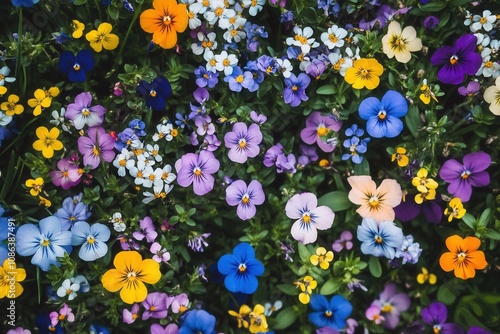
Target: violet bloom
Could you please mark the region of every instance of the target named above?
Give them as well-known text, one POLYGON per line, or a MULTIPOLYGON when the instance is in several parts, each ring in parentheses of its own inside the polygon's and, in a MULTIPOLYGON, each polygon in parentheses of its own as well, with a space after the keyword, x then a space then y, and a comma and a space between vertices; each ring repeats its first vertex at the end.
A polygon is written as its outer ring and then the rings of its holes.
POLYGON ((464 202, 469 201, 472 193, 472 186, 478 187, 487 186, 490 182, 490 176, 485 170, 491 165, 491 156, 484 152, 475 152, 465 155, 463 158, 463 165, 454 159, 447 160, 441 168, 439 174, 441 178, 449 184, 448 188, 448 192, 453 195, 460 198, 464 202))
POLYGON ((206 194, 212 190, 214 186, 215 180, 211 174, 215 173, 220 169, 220 164, 211 151, 203 150, 199 154, 192 153, 188 153, 184 155, 176 162, 175 166, 177 173, 177 181, 180 186, 187 187, 193 184, 193 189, 195 194, 201 196, 206 194))
POLYGON ((179 329, 177 325, 174 323, 170 323, 172 324, 168 324, 164 329, 160 324, 155 324, 151 325, 150 329, 150 333, 153 334, 177 334, 179 333, 179 329))
POLYGON ((171 307, 172 312, 176 314, 178 313, 182 313, 186 311, 189 304, 189 300, 188 296, 184 293, 181 293, 173 298, 172 300, 171 307))
POLYGON ((212 152, 217 150, 221 143, 220 141, 215 134, 210 134, 212 135, 206 135, 203 142, 203 146, 202 149, 205 149, 212 152))
POLYGON ((444 46, 435 51, 431 58, 431 63, 435 66, 444 65, 437 74, 440 81, 447 84, 461 84, 463 81, 466 74, 471 75, 475 75, 482 63, 482 58, 480 54, 475 53, 477 38, 471 34, 467 34, 460 37, 455 43, 453 47, 449 46, 444 46))
POLYGON ((326 66, 324 62, 320 61, 321 60, 314 59, 307 67, 305 72, 317 80, 319 80, 321 76, 324 72, 326 70, 326 66))
POLYGON ((114 146, 115 140, 111 135, 106 133, 102 127, 92 127, 88 129, 88 136, 82 136, 78 138, 78 147, 79 151, 83 156, 83 161, 84 165, 90 165, 92 170, 93 169, 97 168, 102 160, 106 162, 110 162, 114 160, 116 154, 114 150, 114 146))
POLYGON ((74 103, 68 105, 66 109, 65 117, 72 121, 74 126, 77 130, 81 130, 86 124, 90 127, 97 126, 102 124, 104 115, 106 113, 106 109, 100 105, 91 106, 92 100, 92 95, 88 92, 84 92, 79 94, 75 97, 74 103))
POLYGON ((480 89, 480 84, 476 81, 470 81, 467 86, 462 86, 458 88, 458 93, 463 96, 466 96, 471 97, 478 94, 480 89))
POLYGON ((304 142, 310 145, 314 144, 316 142, 320 148, 325 152, 331 152, 335 149, 335 145, 328 144, 323 138, 327 136, 330 131, 338 132, 342 126, 342 122, 337 120, 332 116, 328 115, 324 117, 319 111, 315 111, 310 114, 306 120, 306 126, 301 132, 301 137, 304 142))
POLYGON ((276 161, 277 173, 284 173, 284 172, 293 174, 296 173, 296 156, 291 153, 287 155, 282 154, 278 156, 276 161))
POLYGON ((195 119, 195 124, 197 127, 196 133, 201 136, 204 136, 205 134, 210 135, 215 133, 215 127, 213 123, 211 121, 211 117, 207 115, 203 115, 205 116, 196 116, 195 119))
POLYGON ((167 303, 167 293, 154 292, 149 294, 143 302, 142 300, 142 306, 146 309, 142 315, 142 320, 146 320, 150 318, 161 319, 165 318, 167 316, 169 303, 167 303))
POLYGON ((347 230, 346 230, 341 233, 340 238, 332 243, 332 248, 335 252, 339 252, 343 249, 349 250, 352 249, 353 245, 352 241, 351 241, 353 236, 351 232, 347 230))
POLYGON ((57 164, 57 170, 49 172, 49 176, 50 176, 54 185, 59 186, 66 190, 80 183, 81 176, 78 165, 73 164, 67 159, 60 159, 57 164))
POLYGON ((397 293, 396 286, 394 283, 390 283, 385 286, 383 291, 380 295, 378 300, 376 300, 371 304, 378 306, 381 310, 385 320, 383 324, 385 328, 390 329, 395 329, 399 322, 399 315, 409 309, 411 302, 409 296, 405 293, 397 293))
POLYGON ((308 145, 301 144, 300 146, 300 150, 302 155, 298 157, 298 162, 300 166, 305 166, 311 162, 312 161, 317 161, 318 159, 318 155, 316 151, 316 147, 308 145))
POLYGON ((407 262, 413 264, 417 263, 420 255, 421 255, 422 251, 420 247, 419 243, 415 243, 412 234, 404 237, 402 245, 396 249, 396 253, 395 258, 403 258, 402 263, 404 266, 407 262))
POLYGON ((409 194, 405 196, 405 200, 403 201, 397 206, 394 209, 395 214, 398 219, 403 222, 407 222, 411 221, 415 218, 422 213, 424 216, 426 221, 430 223, 436 224, 440 223, 443 215, 443 211, 439 203, 442 201, 440 196, 436 196, 435 200, 425 200, 420 204, 415 203, 415 194, 409 194))
POLYGON ((264 204, 265 196, 261 183, 256 180, 251 181, 248 187, 245 182, 241 180, 237 180, 226 188, 226 201, 231 206, 237 206, 237 214, 240 219, 245 220, 249 219, 255 216, 256 212, 256 207, 254 206, 264 204))
POLYGON ((310 82, 310 79, 308 75, 304 73, 300 73, 297 78, 293 73, 289 77, 284 79, 284 84, 285 82, 286 87, 283 92, 284 100, 285 103, 290 104, 290 106, 295 107, 299 106, 302 101, 306 101, 309 99, 306 94, 305 90, 308 86, 310 82))
POLYGON ((147 242, 153 242, 159 234, 155 231, 155 227, 152 220, 148 215, 144 219, 140 220, 140 230, 133 233, 133 237, 137 240, 140 241, 146 238, 147 242))
POLYGON ((263 164, 267 167, 269 167, 274 166, 277 160, 278 156, 283 155, 283 146, 279 143, 278 143, 267 150, 264 156, 263 164))
POLYGON ((231 75, 225 76, 224 81, 228 83, 230 90, 236 92, 240 92, 244 88, 251 90, 254 85, 254 82, 252 73, 248 71, 243 72, 239 66, 234 66, 231 75))
POLYGON ((225 146, 229 149, 228 156, 231 161, 239 163, 245 163, 250 156, 252 158, 257 156, 260 151, 259 145, 262 140, 262 135, 260 128, 257 124, 251 124, 249 128, 244 122, 238 122, 233 125, 232 131, 227 133, 224 137, 225 146))
POLYGON ((160 263, 162 262, 167 263, 170 259, 171 258, 170 253, 157 242, 155 242, 151 245, 150 250, 150 252, 154 254, 153 258, 152 259, 157 262, 160 263))
POLYGON ((267 120, 267 117, 263 114, 257 114, 257 112, 253 111, 250 112, 250 116, 252 120, 252 121, 259 125, 260 125, 264 124, 267 120))
POLYGON ((440 21, 439 20, 436 16, 427 16, 423 23, 424 28, 432 30, 438 25, 440 21))
POLYGON ((204 251, 204 247, 206 247, 209 245, 206 241, 205 239, 209 237, 210 237, 211 233, 204 233, 200 235, 195 235, 189 238, 188 243, 188 247, 190 247, 193 251, 198 252, 202 252, 204 251))
POLYGON ((204 67, 203 66, 199 66, 198 68, 194 70, 194 72, 196 79, 196 84, 200 87, 205 87, 212 88, 216 86, 218 82, 218 77, 219 73, 208 70, 204 67))
POLYGON ((421 315, 423 319, 427 324, 431 325, 434 333, 459 334, 465 333, 461 327, 454 323, 446 323, 447 315, 447 310, 446 306, 442 303, 438 302, 432 302, 429 306, 421 310, 421 315))
POLYGON ((138 318, 138 314, 140 309, 138 304, 134 304, 131 310, 125 309, 123 309, 122 314, 123 322, 127 323, 128 324, 132 324, 138 318))
POLYGON ((474 326, 470 327, 467 333, 468 334, 492 334, 492 333, 484 329, 477 326, 474 326))

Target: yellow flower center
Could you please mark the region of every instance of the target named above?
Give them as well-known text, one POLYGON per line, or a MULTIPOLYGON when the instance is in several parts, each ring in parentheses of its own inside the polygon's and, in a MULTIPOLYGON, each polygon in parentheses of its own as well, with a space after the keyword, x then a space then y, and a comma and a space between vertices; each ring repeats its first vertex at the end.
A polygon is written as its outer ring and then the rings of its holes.
POLYGON ((311 220, 310 213, 306 212, 308 213, 304 213, 302 216, 302 221, 305 223, 310 223, 311 220))
POLYGON ((215 59, 211 59, 209 62, 211 66, 215 66, 216 64, 216 60, 215 59))
POLYGON ((292 90, 295 91, 299 90, 298 89, 298 88, 295 84, 293 87, 292 85, 292 90))
POLYGON ((172 20, 170 16, 168 15, 167 15, 163 17, 163 24, 167 26, 168 25, 170 25, 172 20))
POLYGON ((482 24, 485 24, 487 22, 487 18, 485 17, 481 17, 479 22, 482 24))
POLYGON ((94 155, 97 156, 99 155, 99 151, 97 147, 94 145, 92 150, 94 155))
POLYGON ((338 40, 337 36, 333 34, 329 34, 329 39, 332 43, 336 43, 338 40))
POLYGON ((150 311, 155 311, 156 309, 157 308, 153 305, 150 306, 150 311))
POLYGON ((242 83, 244 79, 243 75, 240 75, 236 77, 236 81, 239 83, 242 83))
POLYGON ((321 137, 326 136, 329 131, 330 130, 323 125, 320 125, 317 130, 317 135, 321 137))
POLYGON ((94 244, 95 243, 95 239, 91 236, 89 236, 87 240, 88 243, 90 244, 94 244))
POLYGON ((332 316, 332 312, 330 310, 326 310, 328 311, 325 311, 325 316, 327 317, 331 317, 332 316))
POLYGON ((449 59, 451 65, 455 65, 458 61, 458 57, 456 55, 452 55, 454 56, 450 57, 450 61, 449 59))
POLYGON ((195 175, 196 176, 200 176, 202 173, 201 169, 197 167, 193 170, 193 172, 195 175))
POLYGON ((64 314, 60 314, 58 318, 58 320, 64 320, 65 319, 65 315, 64 314))
POLYGON ((245 272, 246 270, 246 265, 242 263, 240 263, 238 268, 239 272, 245 272))
POLYGON ((240 139, 238 144, 239 148, 243 149, 247 147, 247 143, 246 140, 242 138, 243 139, 240 139))
POLYGON ((307 38, 304 37, 299 35, 296 35, 295 38, 295 40, 300 42, 300 43, 304 45, 307 44, 307 38))
POLYGON ((78 63, 75 63, 73 67, 75 69, 73 70, 79 71, 81 67, 80 66, 78 63))
POLYGON ((225 9, 220 7, 216 9, 215 12, 214 12, 217 17, 219 17, 223 14, 224 10, 225 9))
POLYGON ((155 180, 155 176, 153 173, 149 175, 149 180, 154 181, 155 180))
POLYGON ((46 239, 43 239, 41 243, 41 246, 48 247, 50 244, 50 240, 46 239))
POLYGON ((433 333, 436 334, 440 334, 441 332, 441 326, 439 325, 434 325, 433 328, 433 333))
POLYGON ((243 202, 244 204, 248 204, 250 201, 249 196, 250 195, 246 194, 242 197, 241 202, 243 202))
POLYGON ((187 309, 188 308, 184 305, 182 305, 179 307, 179 311, 182 313, 186 311, 187 309))
POLYGON ((471 174, 470 171, 466 170, 467 171, 463 171, 461 174, 461 178, 464 179, 468 179, 469 175, 471 174))
POLYGON ((119 162, 119 165, 122 167, 126 166, 126 160, 125 159, 121 159, 119 162))
POLYGON ((380 242, 381 244, 383 240, 378 234, 374 239, 376 242, 380 244, 380 242))
POLYGON ((170 135, 173 135, 171 136, 176 137, 178 135, 178 131, 177 129, 173 129, 170 131, 170 135))
POLYGON ((128 280, 132 281, 136 280, 137 275, 136 272, 132 271, 130 272, 128 272, 127 275, 126 274, 128 280))
POLYGON ((89 116, 90 114, 90 113, 89 109, 85 108, 83 109, 82 110, 82 115, 85 116, 89 116))
POLYGON ((224 59, 222 63, 224 64, 222 65, 226 67, 230 65, 230 61, 228 59, 224 59))
POLYGON ((379 110, 378 117, 380 120, 384 120, 385 119, 387 114, 385 110, 381 110, 380 112, 379 110))
POLYGON ((388 304, 384 304, 384 305, 381 310, 382 312, 386 313, 391 312, 392 308, 393 309, 392 305, 388 304))
POLYGON ((493 62, 491 61, 487 61, 484 66, 486 68, 491 68, 493 66, 493 62))
POLYGON ((374 196, 372 196, 371 198, 370 196, 369 202, 368 202, 371 207, 376 209, 377 208, 379 207, 380 203, 378 197, 374 196))
POLYGON ((362 68, 360 68, 358 72, 358 76, 361 76, 362 79, 370 79, 371 76, 369 70, 362 68))
POLYGON ((151 90, 149 94, 151 97, 156 97, 157 94, 155 90, 151 90))
POLYGON ((74 290, 68 289, 66 291, 67 296, 68 295, 70 295, 73 291, 74 290))
POLYGON ((138 178, 142 178, 143 176, 143 172, 142 171, 138 171, 137 176, 138 178))

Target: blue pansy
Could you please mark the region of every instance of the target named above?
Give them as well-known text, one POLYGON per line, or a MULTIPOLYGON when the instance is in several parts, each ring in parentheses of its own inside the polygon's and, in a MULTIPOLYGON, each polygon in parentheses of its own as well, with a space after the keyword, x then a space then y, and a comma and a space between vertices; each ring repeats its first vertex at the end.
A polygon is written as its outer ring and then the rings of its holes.
POLYGON ((393 90, 389 90, 383 97, 381 101, 374 97, 370 97, 362 101, 359 107, 358 111, 361 118, 367 120, 366 129, 369 135, 376 138, 380 138, 384 137, 393 138, 400 134, 403 129, 403 122, 398 118, 405 116, 408 111, 408 105, 406 100, 402 94, 393 90))
POLYGON ((362 242, 361 246, 361 250, 364 254, 371 255, 378 257, 384 256, 389 259, 393 259, 395 257, 396 249, 402 245, 404 238, 403 231, 392 222, 388 221, 381 221, 379 224, 375 219, 368 217, 363 219, 362 224, 357 229, 357 238, 362 242))
POLYGON ((138 119, 133 119, 135 120, 130 121, 128 125, 128 127, 132 129, 137 136, 141 137, 146 135, 147 134, 145 130, 146 126, 146 125, 142 120, 138 119))
POLYGON ((346 139, 343 143, 344 148, 348 148, 350 153, 346 153, 342 155, 342 160, 347 160, 351 158, 353 163, 358 164, 362 163, 363 157, 359 154, 366 153, 367 149, 367 145, 371 138, 366 138, 362 140, 354 135, 352 138, 346 139))
POLYGON ((247 294, 252 294, 257 290, 258 284, 257 276, 264 274, 264 267, 261 262, 255 259, 255 252, 251 245, 247 243, 241 243, 233 249, 233 255, 227 254, 221 257, 218 262, 218 269, 221 274, 227 275, 224 282, 227 289, 232 292, 241 292, 247 294))
POLYGON ((5 212, 5 211, 0 204, 0 263, 3 264, 3 263, 8 257, 8 250, 7 245, 8 247, 6 240, 8 239, 9 233, 9 218, 7 217, 2 217, 5 212))
POLYGON ((93 261, 106 255, 108 248, 106 244, 110 237, 111 233, 108 227, 100 223, 96 223, 91 226, 86 222, 82 221, 75 224, 71 230, 72 236, 72 245, 77 246, 82 245, 78 256, 85 261, 93 261))
POLYGON ((215 333, 214 329, 215 327, 216 319, 214 316, 203 310, 194 309, 189 311, 184 315, 181 327, 180 328, 178 334, 210 334, 215 333))
POLYGON ((328 327, 336 330, 340 330, 346 327, 346 320, 352 312, 352 304, 341 295, 336 295, 331 298, 330 301, 324 296, 320 294, 312 294, 310 301, 310 305, 314 312, 309 313, 309 319, 316 327, 328 327))
POLYGON ((54 216, 58 218, 61 221, 63 230, 69 230, 76 223, 80 221, 85 221, 91 216, 91 212, 88 210, 88 206, 84 203, 75 199, 72 197, 68 197, 63 200, 62 208, 58 209, 54 216))
POLYGON ((94 60, 92 54, 89 50, 82 50, 78 52, 76 56, 70 51, 66 50, 61 53, 59 60, 59 67, 60 71, 68 75, 69 81, 74 82, 84 82, 86 79, 86 73, 94 68, 94 60))
POLYGON ((16 7, 31 7, 39 2, 39 0, 11 0, 12 5, 13 5, 16 7))
POLYGON ((89 329, 90 329, 90 334, 110 334, 111 332, 106 327, 98 325, 99 324, 95 324, 91 325, 89 329))
POLYGON ((153 82, 149 83, 143 80, 139 84, 136 89, 136 92, 146 99, 146 106, 154 111, 160 111, 164 110, 166 105, 166 101, 172 94, 172 89, 169 81, 165 78, 159 76, 153 80, 153 82))
POLYGON ((54 216, 41 219, 38 226, 31 224, 25 224, 20 226, 16 234, 16 250, 19 255, 24 256, 32 256, 31 263, 38 266, 44 271, 48 271, 52 264, 59 266, 60 264, 56 257, 63 257, 65 253, 70 253, 72 249, 71 242, 72 232, 62 230, 62 225, 58 218, 54 216))

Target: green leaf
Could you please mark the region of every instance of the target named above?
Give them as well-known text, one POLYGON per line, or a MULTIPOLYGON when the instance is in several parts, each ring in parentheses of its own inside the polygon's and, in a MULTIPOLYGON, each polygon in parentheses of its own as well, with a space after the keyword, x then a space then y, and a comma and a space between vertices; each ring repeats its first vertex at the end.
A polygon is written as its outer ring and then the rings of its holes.
POLYGON ((109 6, 108 7, 108 13, 111 18, 116 21, 119 17, 120 16, 119 9, 111 5, 109 6))
POLYGON ((332 209, 335 212, 341 211, 349 209, 352 205, 348 198, 348 193, 344 191, 334 191, 324 195, 318 199, 318 205, 325 205, 332 209))
POLYGON ((447 284, 442 284, 439 288, 437 295, 437 299, 443 303, 447 305, 452 305, 455 301, 457 296, 448 288, 447 284))
POLYGON ((299 241, 298 246, 298 250, 300 258, 303 261, 301 262, 307 263, 309 262, 310 254, 306 247, 301 243, 299 241))
POLYGON ((324 283, 320 290, 320 294, 325 295, 329 295, 334 293, 340 288, 341 284, 339 281, 332 278, 330 279, 324 283))
POLYGON ((380 262, 378 257, 371 256, 368 263, 369 270, 372 276, 376 277, 377 278, 381 277, 382 273, 382 270, 380 262))
POLYGON ((478 227, 486 227, 490 221, 492 217, 492 213, 490 208, 488 208, 484 210, 480 217, 478 221, 478 227))
POLYGON ((299 294, 299 290, 294 285, 290 284, 278 284, 276 287, 281 291, 287 295, 297 296, 299 294))
POLYGON ((335 94, 337 90, 336 90, 335 86, 331 85, 320 86, 316 91, 316 93, 320 95, 330 95, 335 94))
POLYGON ((483 236, 484 236, 490 239, 496 240, 500 240, 500 233, 494 230, 488 228, 483 232, 483 236))
POLYGON ((87 3, 87 0, 74 0, 73 3, 75 5, 83 5, 87 3))
POLYGON ((475 219, 471 214, 467 213, 462 217, 462 221, 468 226, 472 229, 475 230, 475 224, 476 220, 475 219))
POLYGON ((361 163, 357 164, 355 164, 353 169, 355 174, 358 175, 370 175, 370 167, 367 159, 363 159, 361 163))
POLYGON ((276 323, 273 327, 278 330, 279 329, 284 329, 288 327, 294 323, 298 316, 297 312, 295 311, 293 307, 289 307, 285 309, 284 309, 280 312, 278 314, 275 319, 276 323))
POLYGON ((421 120, 418 108, 414 106, 413 106, 409 108, 408 112, 405 116, 405 121, 411 133, 414 137, 418 137, 418 129, 422 127, 422 120, 421 120))
POLYGON ((437 12, 445 8, 446 6, 446 2, 432 2, 425 5, 421 6, 420 7, 422 11, 431 12, 437 12))

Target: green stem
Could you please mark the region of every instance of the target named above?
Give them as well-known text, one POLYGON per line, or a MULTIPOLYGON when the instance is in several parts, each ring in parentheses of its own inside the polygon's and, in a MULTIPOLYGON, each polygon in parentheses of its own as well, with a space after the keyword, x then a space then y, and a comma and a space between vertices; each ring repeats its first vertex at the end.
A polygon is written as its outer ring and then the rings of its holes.
MULTIPOLYGON (((100 4, 99 4, 98 0, 94 0, 95 4, 95 6, 98 10, 99 18, 101 22, 102 20, 102 13, 100 8, 100 4)), ((88 2, 87 3, 88 5, 88 2)))
POLYGON ((24 97, 26 93, 27 85, 27 74, 26 67, 23 66, 22 68, 23 76, 23 80, 21 93, 21 97, 24 97))
POLYGON ((131 21, 125 36, 121 44, 116 58, 115 67, 122 64, 122 59, 121 59, 124 48, 131 32, 133 26, 139 15, 141 11, 142 3, 135 9, 135 11, 134 16, 131 21))
POLYGON ((15 76, 17 79, 19 71, 19 67, 21 63, 21 48, 22 28, 22 17, 23 19, 22 11, 22 7, 19 7, 19 11, 18 13, 19 17, 18 22, 18 27, 17 34, 18 32, 17 41, 17 50, 15 70, 15 76))
MULTIPOLYGON (((10 149, 16 142, 24 138, 21 136, 16 136, 4 149, 2 146, 2 150, 0 152, 0 156, 4 154, 2 153, 10 152, 10 149)), ((33 123, 37 120, 38 120, 38 117, 33 117, 20 132, 21 133, 25 133, 24 131, 33 123)))

